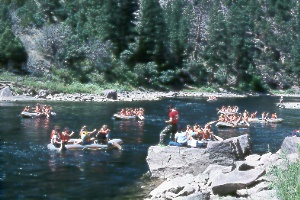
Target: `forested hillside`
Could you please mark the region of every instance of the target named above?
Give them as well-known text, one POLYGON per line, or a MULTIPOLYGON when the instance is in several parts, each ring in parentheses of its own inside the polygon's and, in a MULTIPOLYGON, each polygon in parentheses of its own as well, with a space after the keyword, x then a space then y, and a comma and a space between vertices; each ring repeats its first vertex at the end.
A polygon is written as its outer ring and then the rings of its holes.
POLYGON ((293 87, 299 87, 300 67, 300 0, 294 0, 114 0, 1 0, 0 9, 1 14, 0 23, 0 66, 1 72, 7 70, 37 76, 56 77, 67 84, 75 82, 99 84, 116 83, 162 90, 167 89, 180 89, 186 85, 198 87, 203 86, 233 88, 243 91, 257 91, 262 92, 271 89, 289 89, 293 87))

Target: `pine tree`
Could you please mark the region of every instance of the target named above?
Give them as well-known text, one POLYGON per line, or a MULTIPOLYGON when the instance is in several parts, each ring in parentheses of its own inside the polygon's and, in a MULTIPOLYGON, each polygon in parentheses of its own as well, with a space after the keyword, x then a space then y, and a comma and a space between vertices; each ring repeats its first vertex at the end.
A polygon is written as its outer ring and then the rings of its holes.
POLYGON ((182 0, 178 0, 176 1, 169 1, 166 7, 165 12, 165 17, 168 30, 168 50, 170 53, 169 60, 170 66, 177 66, 178 68, 182 68, 182 66, 183 62, 187 55, 187 50, 189 47, 188 41, 189 31, 189 26, 188 21, 184 13, 185 12, 184 7, 184 1, 182 0))
MULTIPOLYGON (((17 38, 11 30, 12 29, 7 28, 4 33, 0 36, 0 53, 2 62, 7 63, 10 61, 12 61, 15 63, 19 64, 23 62, 25 62, 27 58, 27 54, 25 49, 22 43, 19 38, 17 38)), ((21 70, 21 66, 19 65, 16 67, 21 70)))
POLYGON ((217 80, 222 84, 226 84, 227 80, 228 68, 227 70, 228 62, 228 38, 229 38, 227 29, 225 21, 224 10, 223 10, 219 1, 215 1, 213 4, 210 12, 208 24, 207 43, 204 53, 204 57, 207 63, 207 71, 209 71, 208 83, 210 84, 217 80), (215 80, 216 74, 217 76, 215 80))
POLYGON ((140 62, 145 63, 154 61, 159 67, 160 71, 164 70, 164 65, 166 61, 166 42, 165 44, 166 38, 166 25, 164 20, 163 11, 158 1, 159 0, 142 0, 140 4, 140 25, 138 45, 137 51, 134 56, 135 62, 140 62))
POLYGON ((136 35, 135 30, 135 15, 134 15, 138 8, 138 4, 137 0, 107 0, 104 5, 103 14, 104 29, 103 36, 105 41, 109 40, 112 44, 112 51, 114 55, 118 58, 122 52, 128 48, 130 43, 134 42, 134 39, 136 35))
POLYGON ((228 23, 227 27, 229 32, 230 38, 229 51, 229 60, 230 60, 229 64, 231 68, 230 71, 235 78, 234 82, 234 86, 243 89, 249 89, 249 84, 251 80, 251 75, 248 70, 250 67, 255 65, 253 61, 254 44, 253 36, 254 38, 253 31, 253 21, 247 7, 250 3, 246 0, 241 0, 232 4, 229 10, 229 16, 227 21, 228 23))

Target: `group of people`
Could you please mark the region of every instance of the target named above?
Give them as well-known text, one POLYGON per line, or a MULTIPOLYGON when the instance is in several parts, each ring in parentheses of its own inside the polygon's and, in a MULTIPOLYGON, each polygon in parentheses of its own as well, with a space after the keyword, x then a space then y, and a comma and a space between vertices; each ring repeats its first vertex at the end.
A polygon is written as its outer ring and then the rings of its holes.
MULTIPOLYGON (((220 113, 218 121, 223 122, 227 122, 232 124, 245 123, 248 125, 249 119, 252 119, 257 118, 257 111, 251 113, 246 110, 245 109, 243 113, 238 113, 238 107, 236 106, 230 107, 232 106, 222 106, 222 108, 217 112, 220 113)), ((265 120, 270 119, 277 119, 277 113, 275 112, 270 115, 269 112, 262 112, 261 117, 261 119, 265 120)))
POLYGON ((236 106, 229 106, 231 105, 225 106, 224 105, 220 108, 222 109, 218 109, 218 113, 237 113, 239 110, 238 106, 234 105, 236 106))
MULTIPOLYGON (((262 120, 273 119, 277 119, 278 117, 276 112, 272 113, 270 117, 270 113, 269 112, 265 112, 265 111, 261 113, 261 118, 262 120)), ((254 113, 249 113, 249 112, 245 110, 243 114, 247 119, 250 118, 252 119, 257 118, 257 111, 253 112, 254 113)))
MULTIPOLYGON (((106 124, 104 124, 99 130, 95 129, 92 131, 88 131, 86 125, 82 126, 82 127, 79 132, 79 135, 80 139, 75 141, 74 144, 80 144, 84 145, 93 143, 98 144, 105 144, 110 140, 109 136, 110 132, 110 130, 106 124)), ((74 131, 70 132, 69 128, 66 127, 62 132, 59 126, 55 126, 51 133, 51 142, 54 146, 58 147, 62 147, 63 146, 69 142, 69 138, 73 136, 74 135, 74 131)))
POLYGON ((120 112, 118 112, 119 115, 128 116, 144 116, 144 109, 142 108, 122 108, 120 112))
POLYGON ((210 140, 213 140, 213 134, 211 124, 207 123, 203 128, 198 124, 197 123, 193 126, 189 125, 186 126, 186 130, 180 130, 175 133, 174 141, 170 141, 169 144, 169 146, 184 146, 197 147, 201 147, 203 146, 203 142, 210 140))
POLYGON ((162 130, 160 134, 159 145, 164 146, 164 139, 166 135, 170 134, 171 141, 169 143, 170 146, 193 146, 193 142, 197 144, 197 141, 202 141, 211 140, 213 135, 212 128, 210 123, 207 123, 203 128, 198 124, 196 124, 192 127, 191 125, 187 125, 185 130, 179 129, 178 128, 179 117, 179 113, 172 104, 169 107, 169 119, 165 122, 169 124, 162 130), (174 134, 174 141, 172 141, 173 137, 174 134))
POLYGON ((50 117, 51 115, 52 110, 53 110, 52 106, 48 105, 44 105, 42 106, 41 104, 37 103, 34 109, 33 107, 32 110, 30 106, 25 106, 25 109, 24 107, 23 112, 34 112, 38 114, 39 115, 45 115, 46 117, 50 117))
POLYGON ((219 116, 218 121, 221 122, 229 123, 235 125, 239 124, 240 123, 244 123, 248 125, 249 126, 248 120, 248 116, 246 112, 245 112, 242 114, 236 112, 231 114, 221 113, 219 116))
POLYGON ((209 96, 207 100, 208 101, 216 101, 217 99, 217 97, 215 96, 209 96))

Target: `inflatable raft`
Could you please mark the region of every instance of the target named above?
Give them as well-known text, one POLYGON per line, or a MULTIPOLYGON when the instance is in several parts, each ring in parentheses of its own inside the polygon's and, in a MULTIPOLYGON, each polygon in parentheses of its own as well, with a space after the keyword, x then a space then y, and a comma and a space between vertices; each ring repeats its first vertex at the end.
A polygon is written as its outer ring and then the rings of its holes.
POLYGON ((129 116, 117 114, 114 114, 113 117, 114 119, 119 120, 144 120, 145 119, 144 116, 129 116))
POLYGON ((239 123, 235 124, 227 122, 219 122, 215 125, 219 128, 247 128, 250 126, 246 123, 239 123))
MULTIPOLYGON (((81 139, 71 139, 67 142, 69 143, 65 145, 65 148, 68 150, 86 150, 84 149, 93 150, 101 150, 118 149, 122 149, 120 145, 121 143, 122 145, 122 139, 113 139, 109 140, 107 144, 93 144, 95 143, 83 145, 81 144, 77 144, 75 143, 81 141, 81 139)), ((59 151, 60 149, 60 147, 56 147, 51 143, 47 145, 47 148, 50 150, 54 150, 59 151)))
POLYGON ((253 118, 249 118, 248 121, 248 122, 255 123, 280 123, 284 120, 282 118, 270 119, 253 118))
MULTIPOLYGON (((28 112, 25 111, 21 112, 20 116, 25 118, 29 118, 42 117, 46 117, 46 115, 42 113, 41 114, 34 112, 28 112)), ((55 112, 51 112, 50 114, 51 118, 52 116, 56 116, 56 113, 55 112)))

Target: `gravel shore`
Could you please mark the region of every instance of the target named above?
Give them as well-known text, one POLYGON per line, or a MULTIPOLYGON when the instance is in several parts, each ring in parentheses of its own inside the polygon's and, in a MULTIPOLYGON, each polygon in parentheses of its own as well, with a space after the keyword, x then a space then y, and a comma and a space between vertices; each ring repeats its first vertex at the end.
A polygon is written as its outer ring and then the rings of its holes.
MULTIPOLYGON (((6 95, 0 95, 0 101, 64 101, 77 102, 84 101, 103 102, 110 101, 114 102, 123 101, 152 101, 159 100, 163 98, 188 97, 202 97, 207 98, 211 96, 214 96, 218 98, 243 98, 251 96, 259 96, 259 94, 239 94, 228 92, 217 92, 213 93, 207 92, 191 92, 181 91, 177 92, 173 91, 166 92, 148 91, 125 91, 119 92, 112 90, 109 92, 114 92, 113 97, 107 93, 101 95, 97 94, 82 94, 84 93, 66 94, 62 93, 56 94, 48 94, 47 91, 42 91, 35 96, 25 95, 26 94, 20 95, 15 95, 6 90, 6 95)), ((273 95, 274 94, 268 94, 268 96, 275 96, 296 97, 300 97, 300 95, 277 94, 273 95)))

